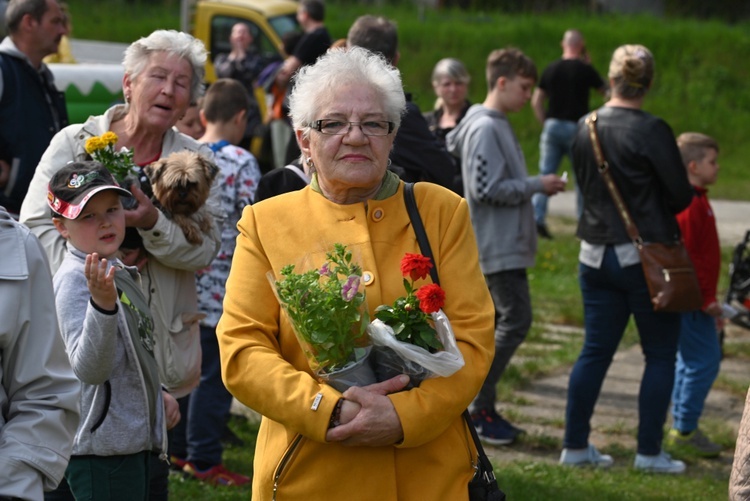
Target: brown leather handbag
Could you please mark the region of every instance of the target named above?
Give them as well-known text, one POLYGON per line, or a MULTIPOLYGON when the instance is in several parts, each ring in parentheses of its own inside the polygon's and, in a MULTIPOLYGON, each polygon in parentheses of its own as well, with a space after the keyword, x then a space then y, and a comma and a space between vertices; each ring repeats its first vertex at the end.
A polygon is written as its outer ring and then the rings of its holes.
POLYGON ((593 112, 585 119, 600 173, 622 219, 628 234, 639 253, 644 274, 655 311, 680 312, 699 310, 703 304, 699 285, 693 264, 683 244, 679 241, 669 244, 643 241, 611 174, 607 161, 604 157, 596 128, 597 113, 593 112))

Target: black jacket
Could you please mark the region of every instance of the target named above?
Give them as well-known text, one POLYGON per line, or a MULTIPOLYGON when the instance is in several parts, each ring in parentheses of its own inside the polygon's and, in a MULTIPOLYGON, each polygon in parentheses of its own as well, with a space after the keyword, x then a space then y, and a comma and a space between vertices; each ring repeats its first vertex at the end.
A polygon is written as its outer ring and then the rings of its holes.
POLYGON ((30 183, 40 159, 55 134, 69 123, 63 93, 58 91, 52 82, 52 75, 45 66, 40 73, 26 61, 10 53, 2 52, 0 56, 0 69, 2 73, 3 85, 2 97, 0 101, 0 157, 11 165, 11 178, 8 185, 0 192, 0 204, 12 213, 18 214, 30 183))
MULTIPOLYGON (((690 204, 693 194, 672 130, 666 122, 641 110, 616 107, 603 107, 598 110, 597 128, 604 156, 609 165, 614 179, 644 241, 667 243, 680 239, 680 231, 674 216, 690 204)), ((598 170, 584 116, 579 122, 573 145, 573 164, 583 197, 583 213, 578 225, 577 235, 588 243, 601 245, 626 243, 630 241, 624 226, 598 170)))
POLYGON ((397 133, 390 156, 392 163, 391 168, 406 182, 428 181, 448 188, 463 196, 461 188, 456 184, 456 178, 460 178, 460 172, 444 145, 430 132, 426 121, 417 105, 411 101, 411 96, 407 94, 406 110, 397 133))

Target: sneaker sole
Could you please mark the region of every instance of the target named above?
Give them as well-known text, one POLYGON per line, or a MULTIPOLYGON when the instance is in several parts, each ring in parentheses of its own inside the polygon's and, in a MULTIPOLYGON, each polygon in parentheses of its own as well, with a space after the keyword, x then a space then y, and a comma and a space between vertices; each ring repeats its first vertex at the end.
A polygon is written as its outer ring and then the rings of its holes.
POLYGON ((635 467, 636 470, 646 473, 663 474, 681 474, 685 472, 685 469, 675 470, 670 470, 655 468, 635 467))
POLYGON ((509 445, 514 442, 515 438, 501 439, 486 437, 480 434, 479 437, 481 442, 490 445, 509 445))

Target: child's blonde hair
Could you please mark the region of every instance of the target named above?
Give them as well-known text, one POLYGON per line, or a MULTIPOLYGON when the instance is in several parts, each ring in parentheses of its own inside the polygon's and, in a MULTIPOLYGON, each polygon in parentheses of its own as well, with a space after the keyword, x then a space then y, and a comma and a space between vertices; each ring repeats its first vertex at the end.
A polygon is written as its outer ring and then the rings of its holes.
POLYGON ((686 132, 678 135, 677 142, 683 162, 686 167, 691 162, 697 162, 701 160, 705 157, 707 150, 712 149, 719 153, 719 146, 717 141, 708 135, 696 132, 686 132))

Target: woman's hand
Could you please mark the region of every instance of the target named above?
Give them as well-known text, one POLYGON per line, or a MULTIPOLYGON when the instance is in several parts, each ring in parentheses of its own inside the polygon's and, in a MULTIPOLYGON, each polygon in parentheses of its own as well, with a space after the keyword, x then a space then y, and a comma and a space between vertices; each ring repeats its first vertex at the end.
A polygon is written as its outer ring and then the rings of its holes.
POLYGON ((329 430, 326 435, 326 441, 352 446, 378 446, 393 445, 403 439, 403 431, 399 418, 391 401, 386 395, 402 390, 409 382, 409 376, 401 375, 383 382, 363 387, 351 387, 343 393, 344 400, 341 410, 340 425, 329 430))
POLYGON ((115 271, 114 266, 107 271, 107 260, 103 259, 99 260, 99 255, 96 253, 86 255, 84 271, 91 297, 94 303, 100 308, 107 311, 114 311, 116 307, 117 293, 114 283, 114 279, 115 271))
POLYGON ((120 255, 119 256, 124 265, 137 267, 137 268, 140 273, 148 262, 148 255, 144 249, 140 247, 133 249, 129 249, 122 247, 119 250, 120 255))
POLYGON ((158 219, 159 212, 152 202, 143 192, 139 187, 132 185, 128 188, 139 205, 134 209, 125 211, 126 226, 139 228, 148 230, 154 227, 158 219))
POLYGON ((164 403, 166 426, 168 430, 176 426, 181 421, 181 416, 178 402, 172 395, 167 392, 162 390, 163 401, 164 403))

